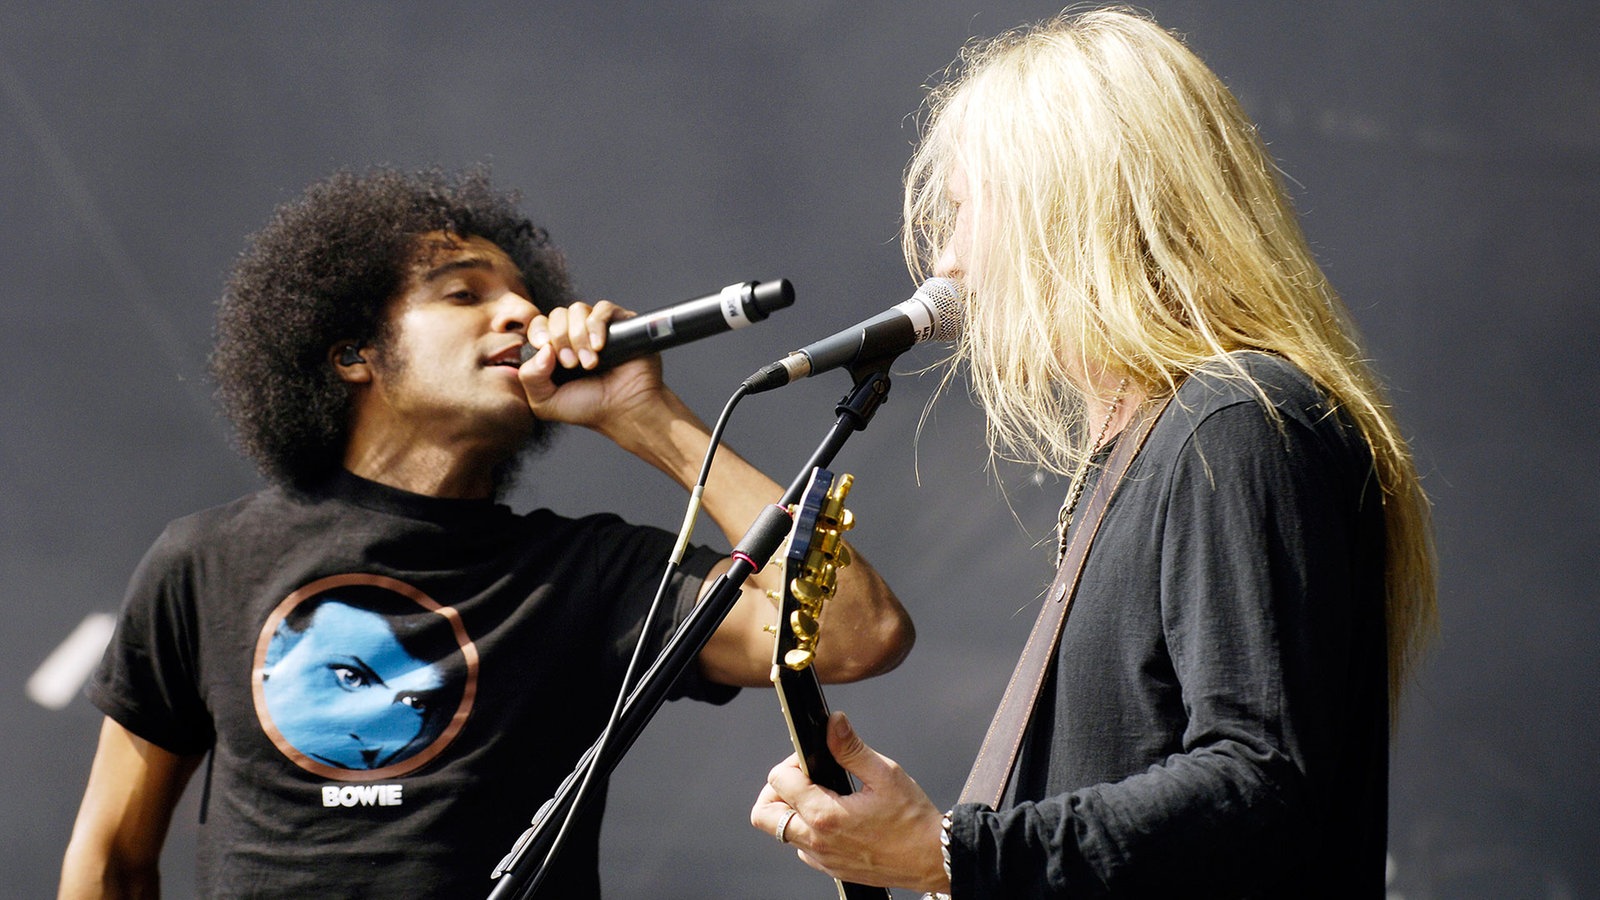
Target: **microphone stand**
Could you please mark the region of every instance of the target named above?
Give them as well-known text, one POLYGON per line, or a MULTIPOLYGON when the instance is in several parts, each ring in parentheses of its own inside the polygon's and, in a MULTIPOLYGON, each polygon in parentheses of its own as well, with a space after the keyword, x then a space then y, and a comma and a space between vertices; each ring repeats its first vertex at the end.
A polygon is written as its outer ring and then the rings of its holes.
POLYGON ((714 582, 628 696, 613 730, 592 745, 541 808, 490 878, 498 880, 488 900, 531 900, 554 860, 549 851, 562 821, 580 815, 595 794, 589 793, 574 802, 585 771, 594 766, 602 778, 609 776, 663 703, 672 684, 694 660, 737 601, 744 581, 774 555, 791 528, 789 507, 798 502, 815 468, 828 466, 852 433, 865 429, 890 390, 889 368, 897 353, 850 368, 855 386, 836 406, 838 418, 778 503, 765 508, 734 549, 730 568, 714 582))

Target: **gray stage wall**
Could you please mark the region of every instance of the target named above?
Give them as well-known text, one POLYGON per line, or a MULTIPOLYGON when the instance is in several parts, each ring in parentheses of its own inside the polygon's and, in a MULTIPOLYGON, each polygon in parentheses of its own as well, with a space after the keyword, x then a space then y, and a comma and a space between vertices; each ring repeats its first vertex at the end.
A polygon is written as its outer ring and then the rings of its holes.
MULTIPOLYGON (((253 489, 258 479, 231 451, 202 376, 214 298, 230 261, 275 205, 339 166, 489 163, 565 247, 583 294, 646 309, 750 278, 790 277, 799 304, 752 331, 673 352, 668 379, 708 418, 741 376, 785 351, 907 297, 912 286, 895 248, 900 179, 920 90, 964 41, 1054 12, 1048 1, 888 3, 191 4, 8 3, 0 14, 0 700, 0 896, 48 895, 91 757, 99 716, 82 698, 51 711, 24 696, 26 679, 87 615, 115 610, 130 569, 167 519, 253 489)), ((1309 3, 1153 2, 1227 80, 1255 115, 1288 177, 1319 257, 1356 312, 1417 448, 1438 511, 1444 626, 1395 741, 1391 827, 1394 898, 1600 897, 1596 605, 1590 570, 1596 549, 1596 206, 1600 199, 1600 17, 1590 3, 1309 3)), ((856 475, 857 541, 914 610, 922 637, 911 659, 893 675, 829 693, 879 749, 901 760, 939 802, 952 801, 1031 618, 1027 600, 1048 576, 1047 552, 1036 550, 1064 486, 1005 467, 1010 506, 985 468, 978 419, 958 385, 916 434, 934 379, 912 373, 939 355, 926 348, 903 358, 892 401, 835 466, 856 475)), ((611 793, 603 863, 611 897, 828 897, 829 884, 746 824, 748 804, 787 740, 771 694, 750 690, 726 709, 668 708, 625 763, 611 793)), ((656 474, 588 434, 570 433, 528 475, 514 502, 576 512, 606 509, 673 528, 683 499, 656 474)), ((838 374, 744 403, 729 442, 785 481, 826 426, 845 381, 838 374)), ((170 896, 188 896, 196 821, 192 794, 174 824, 165 867, 170 896)))

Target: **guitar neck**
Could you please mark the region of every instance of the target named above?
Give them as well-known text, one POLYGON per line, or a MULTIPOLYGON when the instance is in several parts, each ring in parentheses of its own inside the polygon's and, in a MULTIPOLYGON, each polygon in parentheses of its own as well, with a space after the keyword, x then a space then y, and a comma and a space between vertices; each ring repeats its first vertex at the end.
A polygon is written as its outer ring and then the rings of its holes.
MULTIPOLYGON (((855 788, 851 777, 833 757, 826 744, 826 728, 829 711, 813 667, 795 671, 780 667, 774 684, 789 730, 792 743, 800 757, 802 767, 812 782, 842 795, 853 793, 855 788)), ((834 879, 840 900, 890 900, 891 895, 888 889, 834 879)))
MULTIPOLYGON (((851 516, 842 506, 853 479, 846 474, 835 489, 832 473, 816 468, 795 516, 795 523, 785 564, 784 587, 780 600, 771 677, 792 741, 807 777, 814 783, 843 796, 856 790, 849 773, 834 759, 826 744, 828 708, 813 666, 823 604, 834 594, 836 569, 849 564, 849 554, 839 536, 851 526, 851 516)), ((834 879, 841 900, 890 900, 889 890, 834 879)))
POLYGON ((826 728, 829 711, 818 680, 812 667, 799 671, 780 669, 775 685, 789 730, 792 744, 800 757, 803 769, 812 782, 840 794, 848 794, 854 792, 854 785, 849 775, 834 759, 826 745, 826 728))

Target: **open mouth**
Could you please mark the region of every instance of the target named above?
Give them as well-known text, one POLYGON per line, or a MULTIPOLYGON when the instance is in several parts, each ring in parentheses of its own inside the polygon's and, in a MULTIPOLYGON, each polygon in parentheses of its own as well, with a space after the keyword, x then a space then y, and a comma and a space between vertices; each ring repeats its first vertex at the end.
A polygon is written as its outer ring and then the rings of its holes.
POLYGON ((520 368, 521 364, 525 360, 525 351, 529 351, 526 356, 531 356, 531 345, 522 344, 510 348, 495 355, 487 360, 486 365, 492 367, 508 367, 514 369, 520 368))

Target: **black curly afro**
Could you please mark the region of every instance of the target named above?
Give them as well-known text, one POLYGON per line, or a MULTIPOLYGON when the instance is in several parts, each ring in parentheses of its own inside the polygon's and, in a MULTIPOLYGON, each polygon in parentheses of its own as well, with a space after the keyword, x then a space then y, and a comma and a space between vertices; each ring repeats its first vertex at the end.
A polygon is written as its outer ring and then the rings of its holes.
POLYGON ((361 174, 342 172, 311 186, 300 198, 277 209, 267 226, 254 236, 233 271, 220 304, 211 367, 221 405, 235 426, 240 447, 272 481, 299 487, 315 483, 339 469, 346 444, 351 393, 328 363, 327 352, 337 342, 382 343, 386 306, 401 292, 423 235, 434 231, 487 238, 505 251, 520 270, 533 302, 544 311, 569 303, 569 282, 563 259, 545 232, 517 210, 518 196, 495 191, 481 167, 454 174, 435 169, 410 174, 384 168, 361 174))

